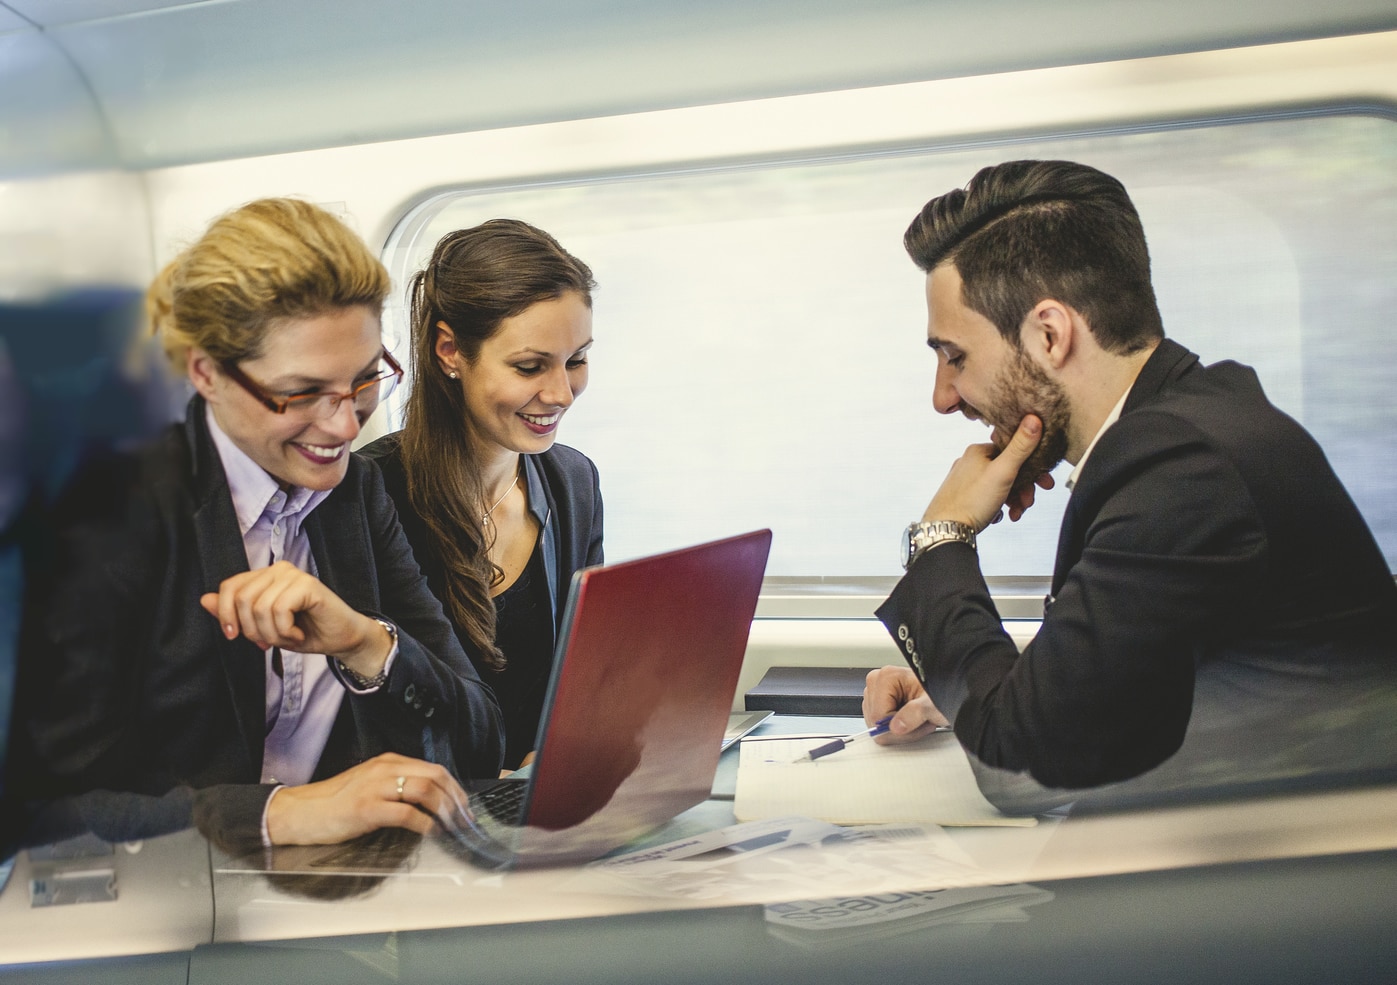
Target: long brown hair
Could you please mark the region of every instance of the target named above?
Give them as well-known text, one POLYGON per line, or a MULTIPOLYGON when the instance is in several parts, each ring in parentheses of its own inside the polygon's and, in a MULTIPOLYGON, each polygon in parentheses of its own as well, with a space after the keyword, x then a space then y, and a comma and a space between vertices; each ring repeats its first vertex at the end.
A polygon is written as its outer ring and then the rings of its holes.
POLYGON ((491 667, 502 670, 505 660, 495 643, 495 609, 489 590, 503 578, 503 571, 491 562, 478 506, 484 496, 481 469, 474 450, 462 385, 443 374, 435 353, 438 321, 450 326, 458 348, 469 363, 477 360, 482 344, 496 332, 502 322, 536 304, 576 291, 590 308, 594 281, 589 267, 563 249, 551 235, 520 220, 494 219, 474 227, 449 233, 436 246, 430 261, 410 282, 413 382, 407 401, 400 446, 410 503, 427 525, 445 571, 445 611, 491 667))

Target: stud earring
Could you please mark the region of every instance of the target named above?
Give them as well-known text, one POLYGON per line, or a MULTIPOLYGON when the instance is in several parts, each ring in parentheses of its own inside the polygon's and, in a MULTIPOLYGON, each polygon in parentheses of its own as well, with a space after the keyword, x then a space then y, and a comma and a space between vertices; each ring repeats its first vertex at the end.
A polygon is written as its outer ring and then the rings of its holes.
POLYGON ((448 377, 454 380, 459 378, 459 374, 454 370, 448 372, 448 377))

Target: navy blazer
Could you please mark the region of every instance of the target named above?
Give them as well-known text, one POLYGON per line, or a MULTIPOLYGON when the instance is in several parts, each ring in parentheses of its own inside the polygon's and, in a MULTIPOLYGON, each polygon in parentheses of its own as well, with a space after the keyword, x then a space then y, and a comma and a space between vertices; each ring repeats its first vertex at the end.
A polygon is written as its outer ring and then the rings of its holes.
MULTIPOLYGON (((258 816, 271 787, 260 784, 265 726, 264 655, 245 637, 227 641, 198 598, 249 567, 227 482, 206 425, 203 400, 195 396, 182 425, 174 425, 152 449, 95 465, 60 504, 47 558, 31 573, 16 707, 17 775, 28 797, 49 797, 97 789, 160 795, 180 786, 223 789, 226 801, 258 816)), ((377 467, 352 454, 346 476, 304 523, 320 579, 355 610, 392 621, 399 629, 399 651, 386 684, 372 695, 346 694, 313 778, 324 779, 387 750, 440 763, 462 777, 496 776, 502 759, 501 717, 493 693, 481 682, 414 561, 377 467)))
MULTIPOLYGON (((551 616, 549 647, 555 648, 573 575, 582 568, 603 563, 603 509, 597 469, 590 459, 572 447, 556 444, 541 454, 522 456, 529 509, 541 527, 540 548, 545 569, 551 616)), ((362 454, 376 461, 382 471, 387 491, 395 502, 406 536, 436 597, 445 598, 446 572, 433 546, 434 536, 410 503, 400 449, 401 431, 381 438, 361 450, 362 454)), ((462 634, 461 643, 470 652, 469 642, 462 634)))
POLYGON ((1041 629, 1021 655, 1004 631, 971 547, 948 543, 921 555, 877 613, 978 766, 1021 774, 1048 788, 1086 788, 1151 774, 1155 789, 1397 763, 1397 745, 1389 740, 1397 710, 1397 655, 1388 639, 1397 609, 1397 589, 1367 525, 1309 433, 1267 401, 1253 370, 1232 362, 1203 367, 1192 353, 1166 339, 1144 365, 1117 422, 1101 436, 1073 489, 1063 521, 1052 585, 1041 629), (1340 718, 1352 727, 1346 739, 1331 726, 1340 718))

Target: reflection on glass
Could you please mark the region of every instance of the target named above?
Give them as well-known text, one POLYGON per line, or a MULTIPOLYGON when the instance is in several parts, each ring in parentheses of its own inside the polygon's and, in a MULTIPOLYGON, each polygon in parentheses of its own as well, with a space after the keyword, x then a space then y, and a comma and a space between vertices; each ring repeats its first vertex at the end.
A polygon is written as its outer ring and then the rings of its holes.
POLYGON ((334 846, 283 846, 266 852, 265 871, 268 884, 285 895, 320 901, 345 900, 364 897, 380 887, 388 876, 409 871, 422 836, 404 829, 384 828, 334 846))
POLYGON ((863 942, 915 934, 921 936, 934 932, 940 937, 952 929, 984 934, 1000 923, 1023 923, 1031 918, 1027 908, 1054 899, 1054 893, 1028 884, 894 892, 857 896, 838 896, 765 905, 764 909, 768 932, 777 938, 807 948, 842 948, 855 941, 863 942))

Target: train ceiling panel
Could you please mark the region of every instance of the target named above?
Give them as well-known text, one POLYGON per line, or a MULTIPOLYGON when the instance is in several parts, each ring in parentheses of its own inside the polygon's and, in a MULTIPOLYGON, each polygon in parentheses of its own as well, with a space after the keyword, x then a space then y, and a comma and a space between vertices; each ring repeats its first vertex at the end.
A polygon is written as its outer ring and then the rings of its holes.
POLYGON ((204 4, 211 0, 5 0, 4 5, 20 15, 33 25, 45 28, 174 8, 204 4))
POLYGON ((0 4, 0 177, 101 166, 148 167, 743 99, 951 77, 1396 28, 1397 9, 1390 0, 1261 0, 1243 5, 1204 0, 1155 0, 1126 4, 1105 0, 861 0, 707 0, 514 0, 510 3, 410 0, 3 0, 0 4))

